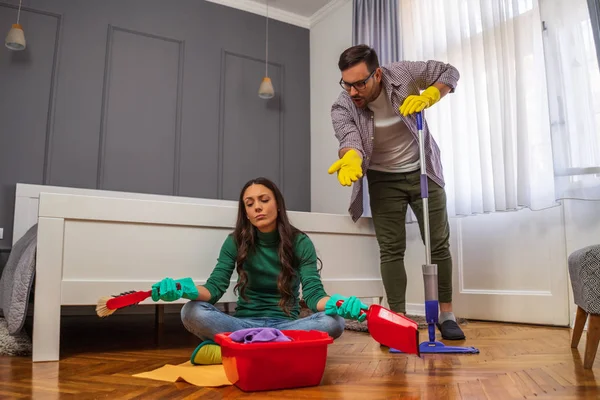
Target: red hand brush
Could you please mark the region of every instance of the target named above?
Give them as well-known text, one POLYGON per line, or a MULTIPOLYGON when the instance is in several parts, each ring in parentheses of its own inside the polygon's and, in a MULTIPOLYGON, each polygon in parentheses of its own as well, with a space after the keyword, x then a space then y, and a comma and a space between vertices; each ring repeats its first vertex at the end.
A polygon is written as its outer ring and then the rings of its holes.
MULTIPOLYGON (((144 300, 151 297, 152 291, 136 291, 124 292, 117 296, 107 297, 102 297, 98 302, 96 308, 96 312, 99 317, 106 317, 114 313, 116 310, 130 306, 135 305, 144 300)), ((181 290, 181 286, 178 282, 176 285, 178 290, 181 290)))

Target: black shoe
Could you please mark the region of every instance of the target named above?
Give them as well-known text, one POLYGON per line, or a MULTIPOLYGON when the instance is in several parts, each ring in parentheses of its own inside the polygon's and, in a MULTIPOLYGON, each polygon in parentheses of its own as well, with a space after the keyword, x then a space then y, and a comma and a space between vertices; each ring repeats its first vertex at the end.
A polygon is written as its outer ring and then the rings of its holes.
POLYGON ((438 322, 437 326, 441 333, 443 339, 450 340, 464 340, 465 336, 463 332, 459 326, 455 321, 451 320, 447 320, 440 324, 438 322))

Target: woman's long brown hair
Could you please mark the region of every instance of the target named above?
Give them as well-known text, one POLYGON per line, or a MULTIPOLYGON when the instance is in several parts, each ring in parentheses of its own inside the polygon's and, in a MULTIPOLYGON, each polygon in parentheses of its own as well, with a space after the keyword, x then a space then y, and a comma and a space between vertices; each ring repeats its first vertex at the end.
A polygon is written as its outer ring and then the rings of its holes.
POLYGON ((248 220, 243 197, 246 189, 253 184, 259 184, 265 186, 273 192, 278 210, 277 227, 280 238, 278 252, 281 268, 277 283, 281 298, 279 305, 285 313, 289 315, 295 302, 292 290, 292 285, 297 275, 297 270, 300 260, 296 260, 294 254, 294 240, 296 235, 302 233, 289 222, 285 202, 282 194, 277 186, 267 178, 260 177, 247 182, 240 193, 236 225, 233 233, 237 248, 236 268, 239 278, 233 293, 239 293, 246 300, 245 291, 248 281, 248 276, 243 267, 249 255, 254 251, 256 240, 256 227, 248 220))

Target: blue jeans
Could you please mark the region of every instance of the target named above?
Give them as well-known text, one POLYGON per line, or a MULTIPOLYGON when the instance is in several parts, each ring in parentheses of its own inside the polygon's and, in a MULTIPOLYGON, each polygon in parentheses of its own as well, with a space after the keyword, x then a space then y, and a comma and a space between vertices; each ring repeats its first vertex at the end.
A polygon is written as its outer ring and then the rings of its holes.
POLYGON ((214 336, 219 333, 228 332, 249 328, 267 327, 274 328, 281 330, 316 330, 327 332, 332 338, 337 339, 342 335, 345 325, 345 320, 341 317, 337 315, 333 316, 327 315, 323 312, 318 312, 307 317, 296 320, 291 320, 279 318, 237 318, 222 312, 210 303, 199 301, 189 301, 183 307, 181 311, 181 316, 184 327, 202 340, 214 340, 214 336))

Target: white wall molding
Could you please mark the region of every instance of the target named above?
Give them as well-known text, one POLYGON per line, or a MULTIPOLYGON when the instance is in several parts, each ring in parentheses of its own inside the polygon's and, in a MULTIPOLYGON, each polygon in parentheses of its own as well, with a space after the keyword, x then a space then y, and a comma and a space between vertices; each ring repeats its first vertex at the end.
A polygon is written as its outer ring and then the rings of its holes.
POLYGON ((310 27, 314 26, 330 14, 337 10, 346 3, 351 0, 334 0, 329 3, 320 9, 311 16, 310 21, 310 27))
MULTIPOLYGON (((311 25, 311 19, 300 15, 279 9, 269 5, 269 19, 277 20, 304 28, 309 29, 311 25)), ((222 5, 259 15, 266 16, 266 5, 250 0, 205 0, 213 3, 222 5)))
MULTIPOLYGON (((324 19, 328 15, 336 11, 342 6, 351 0, 333 0, 314 13, 311 17, 307 17, 271 6, 269 6, 269 18, 301 27, 309 29, 324 19)), ((262 16, 266 16, 266 6, 253 0, 205 0, 210 2, 252 13, 262 16)))

